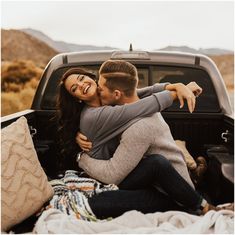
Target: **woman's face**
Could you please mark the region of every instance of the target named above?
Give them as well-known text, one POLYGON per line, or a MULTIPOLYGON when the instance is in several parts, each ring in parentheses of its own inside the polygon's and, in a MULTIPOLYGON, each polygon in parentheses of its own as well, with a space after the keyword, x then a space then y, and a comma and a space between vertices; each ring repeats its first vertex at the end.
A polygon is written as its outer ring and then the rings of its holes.
POLYGON ((89 77, 85 75, 77 74, 71 74, 71 75, 67 77, 64 84, 67 91, 73 96, 83 101, 89 101, 93 99, 95 95, 96 97, 97 95, 97 85, 95 81, 89 77))

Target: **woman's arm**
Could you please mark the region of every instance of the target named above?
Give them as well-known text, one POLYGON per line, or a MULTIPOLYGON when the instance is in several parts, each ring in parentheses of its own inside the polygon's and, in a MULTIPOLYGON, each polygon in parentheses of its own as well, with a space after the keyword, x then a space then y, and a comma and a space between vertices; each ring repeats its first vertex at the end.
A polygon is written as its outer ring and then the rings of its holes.
MULTIPOLYGON (((150 86, 146 88, 139 89, 140 94, 145 95, 152 95, 153 92, 156 92, 161 90, 162 89, 171 90, 175 90, 180 93, 180 89, 182 88, 181 83, 172 84, 164 83, 164 85, 162 86, 158 86, 161 84, 156 84, 152 86, 150 86)), ((88 139, 88 138, 80 133, 79 133, 76 138, 77 141, 76 141, 84 151, 88 151, 91 149, 92 145, 92 144, 88 139)), ((199 86, 194 82, 190 82, 190 83, 186 85, 194 94, 197 98, 202 92, 202 88, 199 86)), ((181 95, 176 95, 179 96, 181 95)))
POLYGON ((137 101, 136 102, 123 105, 109 106, 104 106, 97 108, 88 108, 86 112, 81 116, 80 125, 81 133, 87 136, 90 141, 101 140, 106 137, 111 135, 114 131, 116 135, 117 135, 123 132, 120 128, 127 124, 130 121, 138 117, 143 117, 148 116, 154 113, 159 112, 168 107, 172 104, 173 100, 176 96, 176 92, 163 91, 152 95, 137 101), (119 128, 120 130, 118 134, 118 132, 119 128))
MULTIPOLYGON (((180 83, 173 83, 175 84, 167 83, 156 83, 154 85, 139 89, 137 89, 137 93, 140 98, 143 98, 152 95, 153 93, 157 93, 165 90, 174 91, 175 91, 180 94, 179 95, 178 98, 180 98, 180 95, 181 89, 184 89, 184 84, 180 83)), ((186 85, 194 94, 194 95, 198 97, 202 92, 202 89, 195 81, 191 82, 186 85)))
POLYGON ((170 84, 171 83, 157 83, 151 86, 148 86, 143 88, 137 89, 137 95, 140 97, 138 98, 142 98, 152 95, 153 93, 157 93, 165 90, 166 86, 170 84))

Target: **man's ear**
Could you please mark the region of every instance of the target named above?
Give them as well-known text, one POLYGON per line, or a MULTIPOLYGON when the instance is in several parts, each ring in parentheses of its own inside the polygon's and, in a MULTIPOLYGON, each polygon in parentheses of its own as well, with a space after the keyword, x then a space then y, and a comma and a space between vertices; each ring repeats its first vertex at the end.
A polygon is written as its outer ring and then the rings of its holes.
POLYGON ((119 90, 114 90, 114 96, 115 100, 120 100, 122 96, 122 92, 119 90))

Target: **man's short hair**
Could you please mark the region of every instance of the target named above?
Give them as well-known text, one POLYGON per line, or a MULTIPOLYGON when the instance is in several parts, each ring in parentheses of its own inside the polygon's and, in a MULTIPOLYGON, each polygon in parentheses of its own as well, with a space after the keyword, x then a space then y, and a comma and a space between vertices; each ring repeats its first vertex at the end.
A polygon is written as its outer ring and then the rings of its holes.
POLYGON ((130 63, 126 61, 122 60, 106 60, 101 66, 99 71, 99 75, 101 75, 106 79, 106 83, 105 84, 108 88, 109 90, 113 91, 117 89, 121 91, 123 91, 126 96, 132 96, 134 93, 138 83, 138 73, 136 67, 130 63))

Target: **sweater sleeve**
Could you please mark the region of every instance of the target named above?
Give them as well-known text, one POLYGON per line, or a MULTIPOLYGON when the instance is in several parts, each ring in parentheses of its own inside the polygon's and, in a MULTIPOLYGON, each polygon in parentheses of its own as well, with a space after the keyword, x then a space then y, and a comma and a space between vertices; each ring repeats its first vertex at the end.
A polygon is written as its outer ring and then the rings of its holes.
POLYGON ((150 115, 156 112, 159 112, 168 107, 172 104, 173 100, 169 91, 162 91, 164 92, 155 93, 152 95, 145 98, 141 99, 136 102, 128 104, 123 105, 109 106, 105 106, 97 108, 93 108, 93 112, 91 112, 81 120, 80 127, 81 125, 81 132, 87 136, 91 141, 95 141, 95 140, 104 138, 111 135, 115 131, 116 131, 130 121, 138 117, 145 117, 150 115))
POLYGON ((142 98, 152 95, 153 93, 157 93, 165 90, 165 86, 171 83, 157 83, 151 86, 146 87, 139 89, 137 89, 137 95, 140 97, 138 98, 142 98))
POLYGON ((94 178, 104 183, 109 184, 118 184, 136 167, 143 156, 147 151, 151 144, 153 140, 154 135, 150 134, 151 132, 150 127, 144 123, 143 119, 137 122, 127 129, 122 135, 121 141, 112 158, 108 160, 100 160, 89 157, 87 154, 83 154, 79 162, 79 166, 89 175, 94 178))

